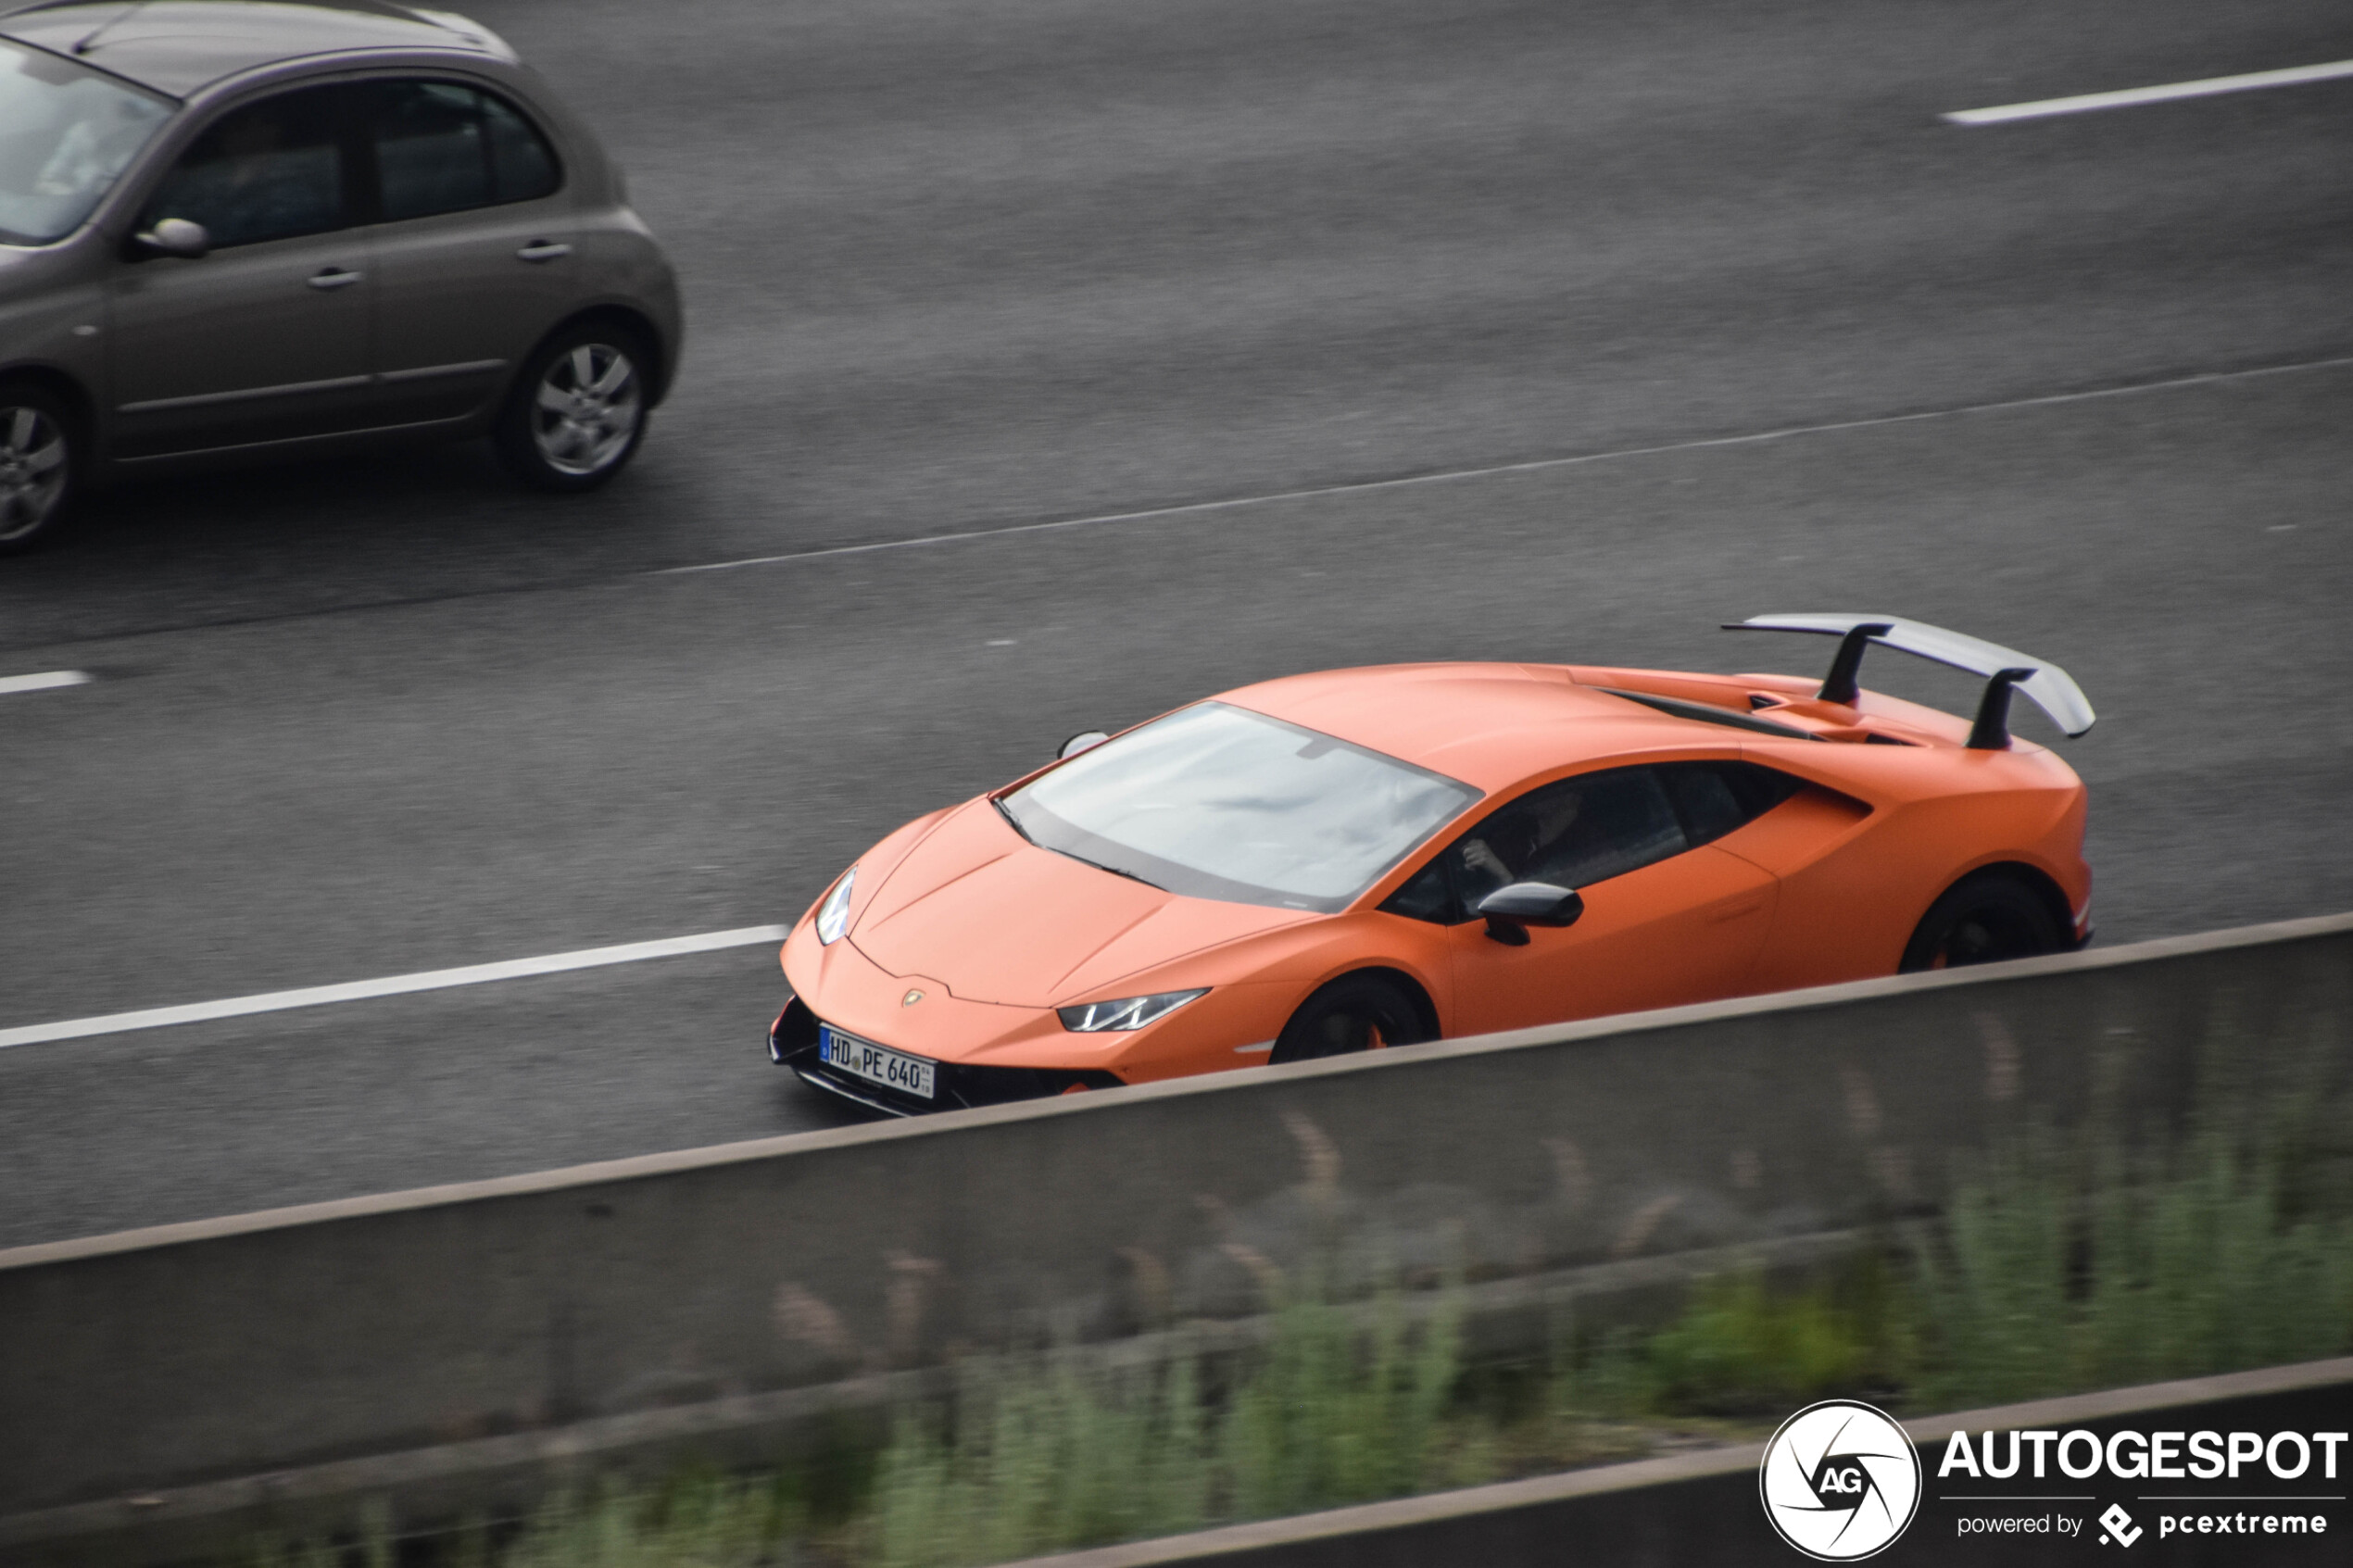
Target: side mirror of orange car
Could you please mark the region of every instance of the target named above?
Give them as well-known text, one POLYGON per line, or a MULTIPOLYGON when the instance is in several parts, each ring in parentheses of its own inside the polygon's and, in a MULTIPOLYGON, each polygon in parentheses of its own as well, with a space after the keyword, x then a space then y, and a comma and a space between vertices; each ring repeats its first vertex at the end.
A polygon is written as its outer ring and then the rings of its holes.
POLYGON ((1560 929, 1574 924, 1585 910, 1584 901, 1578 891, 1542 883, 1514 883, 1491 892, 1480 900, 1474 911, 1487 920, 1487 936, 1509 946, 1524 946, 1530 940, 1526 927, 1533 924, 1560 929))
POLYGON ((1058 760, 1065 760, 1101 745, 1109 738, 1108 733, 1091 730, 1073 735, 1061 746, 1056 754, 1058 760))

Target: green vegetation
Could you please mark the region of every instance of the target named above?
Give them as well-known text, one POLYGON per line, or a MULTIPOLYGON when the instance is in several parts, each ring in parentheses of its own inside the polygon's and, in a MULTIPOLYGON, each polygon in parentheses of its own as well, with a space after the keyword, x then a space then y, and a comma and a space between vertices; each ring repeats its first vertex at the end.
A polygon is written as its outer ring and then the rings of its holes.
POLYGON ((2297 1192, 2286 1161, 2242 1159, 2209 1138, 2183 1173, 2167 1179, 2102 1184, 2087 1195, 2072 1188, 2048 1152, 2012 1153, 1957 1194, 1945 1223, 1949 1245, 1917 1248, 1919 1286, 1934 1353, 1913 1383, 1922 1408, 1953 1409, 2325 1357, 2343 1351, 2353 1325, 2353 1209, 2341 1193, 2297 1192))
MULTIPOLYGON (((2299 1148, 2295 1139, 2231 1140, 2211 1129, 2178 1165, 2133 1171, 2120 1156, 2068 1156, 2045 1138, 2007 1150, 1959 1185, 1947 1215, 1816 1279, 1779 1282, 1753 1273, 1702 1282, 1677 1320, 1651 1333, 1560 1323, 1553 1353, 1537 1364, 1466 1364, 1457 1289, 1416 1323, 1395 1292, 1374 1303, 1369 1323, 1303 1290, 1277 1307, 1271 1342, 1254 1355, 1090 1377, 1069 1354, 969 1369, 950 1400, 899 1412, 887 1443, 762 1477, 681 1476, 663 1487, 557 1501, 532 1521, 412 1541, 399 1558, 478 1568, 742 1568, 790 1564, 946 1568, 1528 1474, 1646 1451, 1659 1442, 1757 1433, 1808 1400, 1846 1392, 1910 1411, 1948 1410, 2329 1356, 2353 1348, 2353 1196, 2337 1167, 2246 1149, 2299 1148)), ((256 1542, 248 1568, 389 1568, 396 1555, 381 1520, 356 1544, 256 1542)))

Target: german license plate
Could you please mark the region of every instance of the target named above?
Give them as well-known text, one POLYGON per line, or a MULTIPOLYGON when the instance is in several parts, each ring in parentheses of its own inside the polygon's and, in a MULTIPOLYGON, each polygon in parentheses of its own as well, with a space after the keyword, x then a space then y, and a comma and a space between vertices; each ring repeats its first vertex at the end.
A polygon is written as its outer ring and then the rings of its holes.
POLYGON ((841 1034, 827 1025, 821 1025, 818 1034, 819 1060, 839 1071, 886 1087, 925 1099, 935 1098, 935 1063, 841 1034))

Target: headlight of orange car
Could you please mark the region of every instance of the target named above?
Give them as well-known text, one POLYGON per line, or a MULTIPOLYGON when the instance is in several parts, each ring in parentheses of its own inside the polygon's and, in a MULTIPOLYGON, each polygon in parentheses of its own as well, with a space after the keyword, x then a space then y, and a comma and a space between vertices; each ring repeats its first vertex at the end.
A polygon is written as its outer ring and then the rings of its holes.
POLYGON ((1074 1032, 1134 1031, 1154 1022, 1206 993, 1206 987, 1063 1007, 1056 1010, 1063 1027, 1074 1032))
POLYGON ((821 945, 831 945, 845 934, 849 921, 849 909, 858 869, 854 864, 842 877, 826 897, 817 912, 815 926, 821 945))

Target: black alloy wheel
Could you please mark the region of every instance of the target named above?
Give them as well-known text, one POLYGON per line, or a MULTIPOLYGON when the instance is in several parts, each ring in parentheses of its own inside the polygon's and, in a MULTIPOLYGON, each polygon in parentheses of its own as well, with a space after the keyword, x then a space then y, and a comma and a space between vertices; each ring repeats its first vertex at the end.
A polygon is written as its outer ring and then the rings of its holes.
POLYGON ((602 484, 625 467, 642 439, 648 422, 653 355, 638 332, 616 323, 590 321, 559 331, 535 350, 517 380, 494 439, 500 457, 519 479, 539 489, 578 493, 602 484))
POLYGON ((65 524, 79 465, 77 425, 63 402, 41 385, 19 383, 0 387, 0 554, 24 553, 56 537, 65 524))
POLYGON ((1420 1043, 1434 1037, 1412 999, 1394 983, 1375 974, 1351 974, 1324 985, 1304 1001, 1279 1035, 1270 1059, 1276 1064, 1344 1055, 1382 1047, 1420 1043))
POLYGON ((1966 878, 1939 897, 1920 922, 1898 965, 1901 972, 1931 971, 2044 955, 2064 949, 2064 937, 2043 897, 2013 877, 1998 872, 1966 878))

